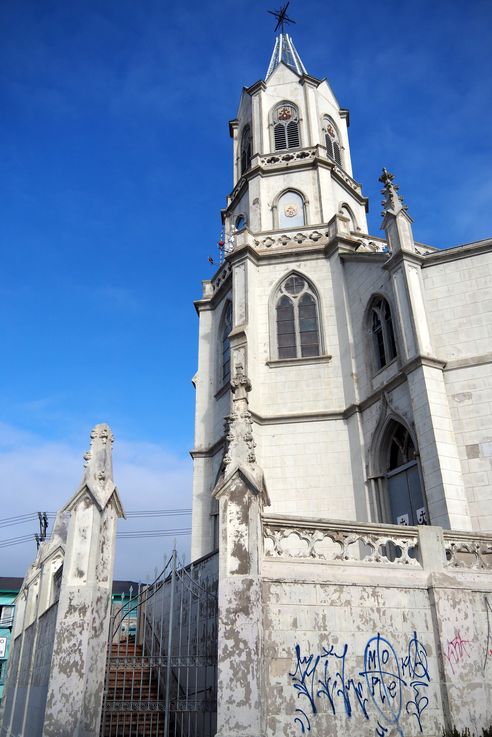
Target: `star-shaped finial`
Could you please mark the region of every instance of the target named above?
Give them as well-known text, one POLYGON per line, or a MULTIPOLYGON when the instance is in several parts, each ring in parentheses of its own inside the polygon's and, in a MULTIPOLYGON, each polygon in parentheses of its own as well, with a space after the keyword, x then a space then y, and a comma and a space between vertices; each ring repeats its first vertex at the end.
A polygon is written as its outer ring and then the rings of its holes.
POLYGON ((274 15, 277 19, 277 23, 274 32, 281 28, 281 33, 284 34, 284 24, 289 23, 295 24, 294 20, 288 17, 287 13, 287 9, 289 5, 290 0, 286 4, 281 7, 278 11, 266 11, 270 14, 274 15))

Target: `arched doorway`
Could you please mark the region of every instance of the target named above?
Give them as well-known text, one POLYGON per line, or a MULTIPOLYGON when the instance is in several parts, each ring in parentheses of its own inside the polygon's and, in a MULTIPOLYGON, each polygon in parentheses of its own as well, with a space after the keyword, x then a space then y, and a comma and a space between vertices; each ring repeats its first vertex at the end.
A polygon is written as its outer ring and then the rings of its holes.
POLYGON ((385 443, 387 492, 392 524, 409 525, 427 524, 427 516, 415 447, 409 431, 401 424, 395 421, 391 423, 390 430, 385 443))

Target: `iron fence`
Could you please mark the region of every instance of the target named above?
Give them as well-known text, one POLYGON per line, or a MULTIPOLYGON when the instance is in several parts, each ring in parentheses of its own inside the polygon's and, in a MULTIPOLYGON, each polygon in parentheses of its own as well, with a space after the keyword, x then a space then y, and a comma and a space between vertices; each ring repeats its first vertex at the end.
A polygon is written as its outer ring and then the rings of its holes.
POLYGON ((210 556, 191 566, 178 566, 175 550, 163 570, 152 584, 140 587, 136 595, 112 615, 109 641, 100 737, 213 737, 216 729, 217 669, 217 556, 210 556))

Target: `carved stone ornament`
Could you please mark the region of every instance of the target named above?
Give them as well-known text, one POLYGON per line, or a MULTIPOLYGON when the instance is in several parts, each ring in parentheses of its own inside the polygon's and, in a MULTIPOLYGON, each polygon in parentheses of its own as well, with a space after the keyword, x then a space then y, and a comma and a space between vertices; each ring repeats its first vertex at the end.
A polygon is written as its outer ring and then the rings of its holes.
POLYGON ((290 218, 295 217, 298 213, 298 208, 294 203, 293 205, 292 203, 285 206, 284 211, 285 216, 290 218))
POLYGON ((394 175, 385 168, 383 168, 379 181, 383 184, 383 188, 380 193, 384 195, 384 198, 381 203, 383 207, 382 217, 388 212, 395 214, 402 210, 406 211, 408 209, 404 202, 403 197, 398 194, 400 186, 394 183, 394 175))
POLYGON ((231 386, 233 394, 233 407, 230 413, 225 419, 225 435, 227 446, 224 461, 225 466, 247 464, 254 464, 256 460, 254 449, 256 444, 253 438, 251 414, 248 407, 247 393, 251 390, 251 383, 245 372, 243 363, 237 363, 231 382, 231 386))

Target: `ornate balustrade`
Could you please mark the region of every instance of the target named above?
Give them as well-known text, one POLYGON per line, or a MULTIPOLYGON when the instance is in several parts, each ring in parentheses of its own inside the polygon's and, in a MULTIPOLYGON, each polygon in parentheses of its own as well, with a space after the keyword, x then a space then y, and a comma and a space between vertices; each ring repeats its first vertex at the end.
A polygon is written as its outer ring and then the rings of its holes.
POLYGON ((445 530, 443 534, 446 558, 445 567, 450 568, 461 568, 492 571, 492 534, 488 534, 473 532, 462 532, 449 530, 445 530))
POLYGON ((277 152, 270 154, 259 156, 259 164, 263 167, 269 168, 273 166, 283 166, 294 163, 313 161, 319 153, 317 147, 312 147, 291 151, 277 152))
POLYGON ((347 521, 287 517, 276 515, 263 516, 264 553, 267 558, 287 558, 340 562, 353 562, 361 564, 380 564, 421 568, 418 558, 418 528, 393 525, 359 523, 347 521))

